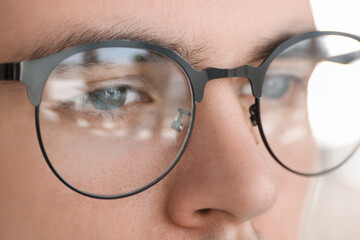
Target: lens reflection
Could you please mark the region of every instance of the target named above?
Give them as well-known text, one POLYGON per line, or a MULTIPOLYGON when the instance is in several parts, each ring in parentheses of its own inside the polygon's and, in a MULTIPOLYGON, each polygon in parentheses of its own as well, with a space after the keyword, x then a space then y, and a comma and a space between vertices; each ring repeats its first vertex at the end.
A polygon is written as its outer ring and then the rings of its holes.
POLYGON ((352 38, 334 35, 326 35, 304 40, 290 47, 275 58, 268 68, 263 86, 260 110, 261 123, 266 140, 275 156, 287 167, 297 172, 310 174, 321 173, 337 166, 346 160, 359 148, 360 138, 360 113, 358 105, 360 101, 360 83, 358 79, 360 68, 360 43, 352 38))
POLYGON ((176 161, 189 135, 193 109, 193 98, 188 79, 178 65, 168 58, 157 53, 142 49, 124 48, 102 48, 76 54, 60 63, 51 74, 45 86, 40 107, 39 119, 42 141, 49 160, 56 171, 68 184, 81 191, 95 195, 107 196, 124 195, 140 189, 156 180, 170 168, 176 161), (181 131, 172 130, 172 123, 179 118, 178 108, 191 114, 182 116, 181 122, 182 126, 181 131))

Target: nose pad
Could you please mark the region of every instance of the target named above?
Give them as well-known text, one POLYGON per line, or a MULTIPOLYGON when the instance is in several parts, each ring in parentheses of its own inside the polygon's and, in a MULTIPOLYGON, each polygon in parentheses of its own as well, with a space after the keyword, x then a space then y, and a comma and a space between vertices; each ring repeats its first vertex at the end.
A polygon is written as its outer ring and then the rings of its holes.
POLYGON ((250 131, 255 143, 256 143, 258 146, 259 142, 254 130, 254 126, 256 126, 257 125, 255 119, 255 113, 256 112, 252 111, 252 107, 256 105, 252 105, 249 109, 249 112, 245 106, 241 105, 242 111, 243 109, 244 116, 245 118, 250 131))
POLYGON ((181 122, 183 115, 184 114, 190 117, 191 115, 191 113, 183 109, 179 108, 178 109, 179 115, 178 119, 172 122, 171 127, 174 130, 178 132, 182 132, 184 124, 181 122))

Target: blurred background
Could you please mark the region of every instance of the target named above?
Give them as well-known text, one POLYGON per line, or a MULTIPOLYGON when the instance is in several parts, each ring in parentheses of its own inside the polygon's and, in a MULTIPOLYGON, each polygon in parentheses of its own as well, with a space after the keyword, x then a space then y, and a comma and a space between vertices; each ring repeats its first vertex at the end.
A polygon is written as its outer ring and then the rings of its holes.
MULTIPOLYGON (((360 148, 355 154, 346 164, 336 171, 323 177, 318 178, 314 186, 314 195, 309 201, 310 212, 305 216, 303 240, 319 240, 360 239, 360 148)), ((360 0, 310 0, 312 7, 316 26, 318 30, 323 31, 328 30, 352 33, 360 36, 360 0)), ((353 127, 360 128, 360 122, 359 125, 353 127)), ((346 118, 346 113, 344 112, 344 118, 346 118)))

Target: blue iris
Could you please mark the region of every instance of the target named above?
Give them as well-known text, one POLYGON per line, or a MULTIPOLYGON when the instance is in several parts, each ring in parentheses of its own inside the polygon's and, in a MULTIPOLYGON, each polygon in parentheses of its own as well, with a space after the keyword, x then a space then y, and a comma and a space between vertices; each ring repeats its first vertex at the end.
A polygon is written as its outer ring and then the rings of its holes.
POLYGON ((292 77, 291 76, 283 75, 271 75, 266 77, 263 85, 263 89, 262 92, 264 97, 273 98, 275 98, 274 99, 283 97, 288 90, 289 88, 289 83, 292 77))
POLYGON ((122 106, 123 106, 126 100, 127 93, 127 89, 123 87, 112 87, 110 88, 105 88, 93 91, 89 93, 88 94, 88 98, 91 104, 97 109, 103 111, 109 111, 120 108, 122 106))

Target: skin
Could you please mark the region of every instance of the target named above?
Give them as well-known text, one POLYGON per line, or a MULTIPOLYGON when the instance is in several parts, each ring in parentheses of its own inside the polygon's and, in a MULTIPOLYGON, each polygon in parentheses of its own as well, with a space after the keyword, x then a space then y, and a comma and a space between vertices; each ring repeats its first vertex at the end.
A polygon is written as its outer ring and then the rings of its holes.
MULTIPOLYGON (((116 200, 98 200, 85 197, 68 189, 51 173, 42 156, 36 137, 33 107, 28 100, 25 87, 20 83, 0 82, 0 225, 0 239, 6 239, 242 239, 266 239, 299 239, 303 215, 306 210, 305 200, 309 189, 309 181, 286 171, 269 156, 256 129, 254 135, 247 124, 247 117, 238 102, 247 108, 254 100, 246 99, 239 100, 233 79, 218 79, 208 83, 203 101, 197 105, 195 126, 187 149, 178 165, 165 179, 146 191, 128 198, 116 200)), ((14 62, 28 59, 31 52, 43 38, 54 39, 83 27, 125 29, 132 23, 144 28, 151 27, 161 34, 170 32, 190 46, 206 44, 206 51, 201 52, 201 66, 206 67, 231 68, 249 63, 249 57, 255 43, 274 36, 278 31, 305 32, 314 29, 309 2, 302 0, 238 1, 165 1, 155 0, 149 1, 71 1, 20 1, 4 0, 0 12, 0 62, 14 62)))

